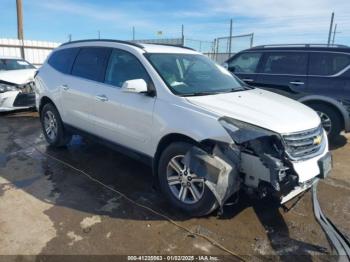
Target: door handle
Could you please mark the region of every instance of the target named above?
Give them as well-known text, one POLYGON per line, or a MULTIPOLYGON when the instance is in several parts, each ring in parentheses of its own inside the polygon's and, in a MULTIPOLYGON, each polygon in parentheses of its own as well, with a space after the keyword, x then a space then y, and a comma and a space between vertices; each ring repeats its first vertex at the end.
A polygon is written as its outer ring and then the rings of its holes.
POLYGON ((97 94, 96 99, 102 102, 108 101, 108 97, 105 95, 98 95, 97 94))
POLYGON ((298 81, 291 81, 290 84, 297 85, 304 85, 304 82, 298 81))
POLYGON ((66 84, 62 84, 61 86, 63 90, 67 91, 69 88, 70 87, 66 84))
POLYGON ((242 79, 242 81, 247 82, 254 82, 254 80, 252 79, 248 79, 244 78, 246 79, 242 79))

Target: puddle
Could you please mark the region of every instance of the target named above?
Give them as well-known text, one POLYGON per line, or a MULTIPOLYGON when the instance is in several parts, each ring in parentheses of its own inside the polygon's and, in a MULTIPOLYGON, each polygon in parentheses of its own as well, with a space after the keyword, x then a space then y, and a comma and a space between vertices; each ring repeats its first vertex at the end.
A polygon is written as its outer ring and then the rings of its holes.
POLYGON ((11 182, 18 188, 23 188, 27 187, 31 185, 35 182, 42 178, 42 176, 40 175, 26 179, 14 181, 11 182))
POLYGON ((7 156, 6 154, 0 153, 0 168, 2 168, 6 167, 7 160, 7 156))

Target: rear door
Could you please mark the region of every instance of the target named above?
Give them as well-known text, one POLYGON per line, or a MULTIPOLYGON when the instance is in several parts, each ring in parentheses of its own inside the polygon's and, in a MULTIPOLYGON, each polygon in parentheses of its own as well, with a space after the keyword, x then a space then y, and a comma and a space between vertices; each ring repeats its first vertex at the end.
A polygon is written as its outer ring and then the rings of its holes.
POLYGON ((350 65, 350 55, 345 53, 325 52, 311 52, 310 55, 309 71, 308 84, 308 91, 313 94, 320 95, 331 96, 329 97, 350 99, 349 93, 350 89, 346 92, 346 87, 350 82, 350 77, 346 74, 346 70, 350 65))
POLYGON ((301 94, 306 93, 307 83, 307 76, 308 54, 307 52, 281 51, 271 51, 265 53, 263 57, 258 70, 259 74, 259 77, 256 82, 256 86, 258 86, 271 91, 295 98, 301 94))
POLYGON ((244 52, 238 54, 228 61, 228 70, 233 73, 246 83, 253 86, 256 85, 257 81, 258 75, 256 74, 259 63, 262 56, 262 52, 244 52))
POLYGON ((156 97, 145 94, 135 93, 126 93, 121 90, 123 83, 128 80, 139 79, 144 79, 149 86, 152 86, 152 81, 146 70, 138 59, 132 53, 118 49, 113 49, 111 54, 109 60, 105 75, 105 84, 98 84, 98 88, 94 89, 94 122, 97 134, 108 140, 145 154, 148 150, 152 135, 152 125, 153 109, 156 97))
POLYGON ((63 107, 65 112, 65 122, 70 125, 88 132, 93 132, 93 120, 92 115, 95 98, 96 89, 99 82, 103 81, 105 66, 111 49, 100 47, 84 47, 80 49, 72 68, 71 75, 67 75, 64 84, 62 84, 62 94, 61 98, 63 107))

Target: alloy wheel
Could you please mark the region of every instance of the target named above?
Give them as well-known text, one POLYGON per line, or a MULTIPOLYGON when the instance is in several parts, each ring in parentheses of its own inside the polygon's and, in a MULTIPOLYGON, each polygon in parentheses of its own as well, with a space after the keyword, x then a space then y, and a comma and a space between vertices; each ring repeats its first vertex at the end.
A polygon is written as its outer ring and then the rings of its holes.
POLYGON ((44 127, 46 134, 49 138, 49 139, 53 141, 56 139, 58 131, 58 127, 56 118, 54 114, 50 111, 47 111, 44 116, 44 127))
POLYGON ((328 135, 331 132, 332 128, 332 122, 329 116, 323 112, 317 111, 318 114, 321 120, 322 125, 328 135))
POLYGON ((179 155, 172 158, 169 162, 167 168, 167 179, 169 187, 172 193, 177 199, 186 204, 194 204, 201 200, 203 196, 205 187, 204 180, 203 178, 199 177, 190 170, 183 162, 184 157, 183 155, 179 155))

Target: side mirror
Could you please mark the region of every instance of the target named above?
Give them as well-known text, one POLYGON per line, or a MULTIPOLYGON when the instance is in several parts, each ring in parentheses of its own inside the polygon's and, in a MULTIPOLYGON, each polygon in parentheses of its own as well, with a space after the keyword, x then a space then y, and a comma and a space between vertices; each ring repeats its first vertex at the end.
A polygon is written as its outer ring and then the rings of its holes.
POLYGON ((226 62, 221 65, 226 69, 230 68, 229 67, 228 62, 227 64, 226 62))
POLYGON ((148 92, 147 83, 142 79, 135 79, 133 80, 128 80, 124 82, 122 86, 122 90, 123 92, 136 93, 146 93, 148 92))

